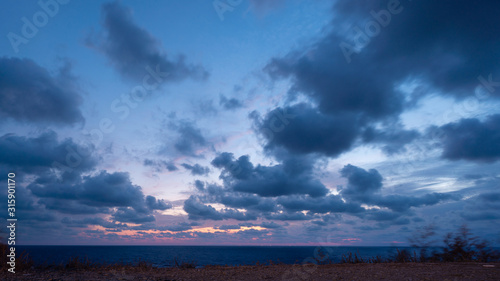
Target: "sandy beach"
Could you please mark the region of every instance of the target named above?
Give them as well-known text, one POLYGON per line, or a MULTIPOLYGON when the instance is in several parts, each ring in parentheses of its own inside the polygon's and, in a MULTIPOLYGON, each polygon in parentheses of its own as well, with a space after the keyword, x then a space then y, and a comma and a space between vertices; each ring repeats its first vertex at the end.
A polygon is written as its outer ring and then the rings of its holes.
POLYGON ((5 272, 0 275, 2 280, 137 280, 257 280, 399 280, 500 280, 500 263, 382 263, 380 264, 368 264, 294 265, 246 266, 232 267, 210 266, 198 269, 186 269, 172 268, 150 269, 145 270, 140 268, 82 270, 33 270, 14 274, 5 272))

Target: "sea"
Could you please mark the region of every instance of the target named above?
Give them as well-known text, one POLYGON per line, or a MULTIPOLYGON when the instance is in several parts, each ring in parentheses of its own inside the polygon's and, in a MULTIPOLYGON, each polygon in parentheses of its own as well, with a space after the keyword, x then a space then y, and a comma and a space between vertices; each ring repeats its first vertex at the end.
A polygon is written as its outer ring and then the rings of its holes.
POLYGON ((313 261, 315 259, 324 262, 330 261, 334 263, 341 262, 342 256, 351 253, 365 259, 378 256, 384 259, 394 257, 398 250, 406 249, 413 253, 414 248, 404 247, 360 247, 282 246, 16 246, 16 252, 20 253, 25 251, 37 265, 64 265, 72 258, 87 259, 93 262, 111 264, 136 264, 141 261, 149 263, 157 267, 175 267, 175 260, 194 264, 198 267, 209 265, 226 265, 233 266, 277 263, 292 264, 300 264, 313 261))

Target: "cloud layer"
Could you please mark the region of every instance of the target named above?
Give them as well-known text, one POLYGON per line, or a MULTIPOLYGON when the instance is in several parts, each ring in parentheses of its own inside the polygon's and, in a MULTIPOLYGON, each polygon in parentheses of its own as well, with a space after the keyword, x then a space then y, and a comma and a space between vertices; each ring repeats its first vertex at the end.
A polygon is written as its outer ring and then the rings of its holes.
POLYGON ((33 60, 16 58, 0 57, 0 116, 22 122, 45 124, 71 125, 77 123, 82 123, 84 119, 80 110, 82 99, 77 90, 75 78, 71 75, 71 68, 68 64, 60 70, 58 75, 54 76, 49 71, 37 64, 33 60))

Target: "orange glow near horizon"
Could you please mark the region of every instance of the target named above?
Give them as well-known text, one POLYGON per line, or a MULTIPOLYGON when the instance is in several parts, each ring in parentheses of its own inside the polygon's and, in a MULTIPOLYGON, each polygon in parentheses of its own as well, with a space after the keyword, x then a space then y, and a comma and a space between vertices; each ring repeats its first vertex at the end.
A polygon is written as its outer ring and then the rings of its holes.
MULTIPOLYGON (((102 231, 108 234, 112 233, 121 236, 132 236, 141 235, 142 233, 153 234, 170 233, 168 234, 187 233, 194 233, 192 234, 201 233, 221 233, 232 234, 237 233, 242 231, 253 230, 257 230, 259 231, 266 230, 268 229, 260 226, 248 226, 250 227, 243 226, 238 229, 231 229, 223 230, 212 227, 207 227, 195 228, 183 231, 172 231, 166 230, 162 231, 158 230, 124 230, 117 232, 106 231, 106 228, 99 226, 93 226, 88 229, 102 231)), ((268 233, 267 235, 273 235, 268 233)))

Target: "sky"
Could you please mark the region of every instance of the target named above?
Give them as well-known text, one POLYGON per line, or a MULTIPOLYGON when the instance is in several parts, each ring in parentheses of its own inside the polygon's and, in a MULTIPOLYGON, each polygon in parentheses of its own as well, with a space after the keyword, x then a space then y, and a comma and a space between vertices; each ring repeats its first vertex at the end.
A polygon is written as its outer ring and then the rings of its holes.
MULTIPOLYGON (((299 0, 87 1, 49 0, 16 2, 0 0, 0 176, 6 184, 9 173, 15 173, 16 191, 17 244, 31 245, 303 245, 382 246, 406 245, 411 237, 433 227, 437 239, 465 224, 476 234, 500 246, 500 159, 500 17, 500 3, 493 1, 370 0, 304 1, 299 0)), ((0 200, 0 207, 7 219, 7 200, 0 200)), ((0 196, 7 198, 7 188, 2 188, 0 196)))

